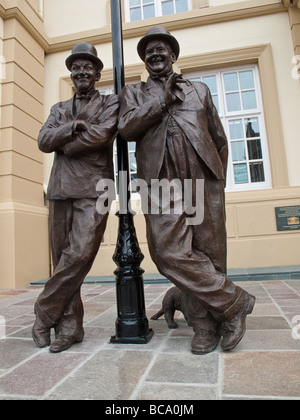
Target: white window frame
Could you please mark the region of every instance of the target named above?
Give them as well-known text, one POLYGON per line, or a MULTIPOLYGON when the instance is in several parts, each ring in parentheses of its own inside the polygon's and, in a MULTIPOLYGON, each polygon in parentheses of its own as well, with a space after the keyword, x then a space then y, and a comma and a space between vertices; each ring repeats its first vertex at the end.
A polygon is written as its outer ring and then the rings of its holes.
POLYGON ((219 115, 224 127, 228 139, 229 147, 229 153, 226 192, 247 191, 272 188, 271 173, 267 136, 266 132, 261 91, 258 69, 258 65, 245 65, 209 71, 203 71, 184 74, 185 78, 194 80, 197 79, 202 81, 203 77, 212 75, 216 76, 219 105, 219 115), (234 120, 243 119, 246 118, 258 118, 260 131, 260 136, 262 152, 262 158, 264 169, 265 182, 251 182, 251 179, 249 165, 248 152, 247 152, 247 157, 248 183, 236 184, 234 180, 234 163, 237 164, 237 162, 233 162, 229 126, 229 121, 234 120), (242 72, 248 70, 253 70, 257 109, 234 111, 227 111, 226 106, 226 96, 224 82, 224 74, 236 72, 242 72))
MULTIPOLYGON (((155 17, 163 16, 162 9, 162 2, 165 0, 152 0, 154 4, 155 10, 155 17)), ((124 0, 125 16, 125 21, 126 23, 131 22, 130 15, 130 0, 124 0)), ((187 0, 188 2, 188 11, 192 10, 192 0, 187 0)), ((172 0, 174 5, 174 9, 176 10, 176 0, 172 0)), ((143 6, 142 9, 142 20, 144 20, 144 15, 143 6)), ((175 14, 177 13, 175 10, 175 14)))

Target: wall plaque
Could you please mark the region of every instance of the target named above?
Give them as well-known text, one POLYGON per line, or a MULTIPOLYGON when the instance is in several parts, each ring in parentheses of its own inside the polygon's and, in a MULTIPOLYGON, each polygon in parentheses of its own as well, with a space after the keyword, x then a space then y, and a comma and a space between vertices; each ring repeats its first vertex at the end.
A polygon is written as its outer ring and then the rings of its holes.
POLYGON ((300 205, 295 206, 277 207, 275 209, 277 228, 278 231, 287 231, 300 229, 300 205))

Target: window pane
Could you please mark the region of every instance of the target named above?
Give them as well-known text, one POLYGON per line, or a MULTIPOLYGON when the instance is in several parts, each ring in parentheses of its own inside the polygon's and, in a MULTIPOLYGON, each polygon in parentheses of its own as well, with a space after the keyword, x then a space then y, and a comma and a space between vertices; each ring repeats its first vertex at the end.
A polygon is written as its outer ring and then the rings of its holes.
POLYGON ((154 5, 150 5, 148 6, 144 6, 144 17, 145 19, 155 17, 155 9, 154 5))
POLYGON ((241 119, 239 120, 233 120, 229 121, 230 139, 232 140, 239 139, 243 139, 244 137, 243 124, 241 119))
POLYGON ((234 167, 234 174, 235 184, 239 184, 248 183, 249 181, 247 168, 247 164, 246 163, 244 164, 235 164, 234 167))
POLYGON ((264 170, 263 162, 255 162, 250 164, 251 182, 263 182, 265 181, 265 177, 264 170))
POLYGON ((249 160, 262 159, 263 157, 262 153, 261 140, 259 139, 257 140, 250 140, 247 142, 248 146, 249 160))
POLYGON ((246 154, 245 146, 244 141, 241 141, 237 142, 232 142, 231 146, 232 150, 232 160, 236 162, 237 161, 244 161, 247 159, 246 154))
POLYGON ((141 8, 134 8, 136 9, 131 9, 130 12, 130 21, 135 21, 140 20, 142 19, 141 8))
POLYGON ((173 0, 169 1, 167 1, 162 3, 162 14, 165 15, 171 14, 175 13, 174 9, 173 0))
POLYGON ((130 153, 130 171, 132 172, 136 172, 137 170, 137 166, 135 157, 133 153, 130 153))
POLYGON ((219 114, 220 111, 219 108, 219 102, 218 95, 212 95, 213 102, 219 114))
POLYGON ((258 118, 249 118, 245 120, 246 138, 260 137, 260 130, 259 125, 258 118))
POLYGON ((203 77, 203 83, 205 83, 209 88, 212 94, 216 94, 217 92, 217 83, 216 76, 212 75, 214 76, 207 76, 203 77))
POLYGON ((134 142, 130 142, 129 141, 128 146, 130 152, 135 152, 136 148, 136 143, 134 142))
POLYGON ((137 6, 139 6, 141 4, 141 0, 130 0, 130 4, 129 2, 130 7, 137 6))
POLYGON ((226 96, 227 108, 228 112, 238 111, 241 110, 240 96, 239 93, 229 93, 231 94, 226 94, 226 96))
POLYGON ((176 13, 185 12, 183 11, 188 11, 188 1, 186 0, 176 0, 176 13))
POLYGON ((253 72, 251 71, 245 71, 243 72, 239 72, 240 81, 241 89, 244 90, 249 89, 253 89, 255 88, 254 83, 253 72))
POLYGON ((227 92, 231 91, 235 91, 239 90, 238 80, 237 73, 229 73, 224 75, 225 91, 227 92))
POLYGON ((247 110, 252 109, 256 109, 257 107, 255 91, 247 91, 242 93, 243 109, 247 110))

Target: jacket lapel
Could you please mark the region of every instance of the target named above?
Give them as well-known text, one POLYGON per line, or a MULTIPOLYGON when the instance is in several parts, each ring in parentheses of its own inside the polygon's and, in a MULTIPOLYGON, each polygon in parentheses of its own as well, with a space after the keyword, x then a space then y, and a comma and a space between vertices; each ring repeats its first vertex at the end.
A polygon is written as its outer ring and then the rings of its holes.
POLYGON ((58 107, 59 119, 62 123, 71 121, 75 119, 81 119, 87 121, 92 121, 96 116, 97 118, 102 103, 101 96, 99 91, 95 91, 92 95, 91 99, 83 110, 77 114, 76 112, 75 101, 76 96, 74 94, 73 98, 68 101, 62 103, 60 107, 58 107))
POLYGON ((156 81, 149 77, 145 86, 146 93, 149 95, 154 96, 161 96, 164 92, 164 90, 162 84, 158 81, 156 81))
POLYGON ((58 107, 59 119, 59 121, 62 121, 63 123, 68 122, 74 120, 73 110, 74 108, 74 96, 73 98, 65 102, 61 103, 61 106, 58 107))
POLYGON ((195 90, 191 82, 187 81, 187 83, 185 83, 181 84, 182 89, 183 87, 183 92, 184 92, 186 96, 193 92, 195 92, 195 90))
POLYGON ((95 91, 92 95, 92 96, 86 107, 77 115, 77 118, 80 119, 88 121, 92 121, 95 117, 99 111, 102 102, 101 97, 99 91, 95 91))

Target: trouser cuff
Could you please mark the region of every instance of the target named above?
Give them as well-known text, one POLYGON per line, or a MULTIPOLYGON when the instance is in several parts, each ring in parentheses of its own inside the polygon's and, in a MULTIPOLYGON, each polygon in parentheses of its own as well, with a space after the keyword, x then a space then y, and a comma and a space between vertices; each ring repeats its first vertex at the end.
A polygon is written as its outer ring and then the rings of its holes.
POLYGON ((248 303, 249 298, 249 294, 246 291, 239 287, 236 288, 240 291, 239 292, 238 296, 235 301, 221 316, 221 321, 224 322, 231 320, 241 309, 246 303, 248 303))
POLYGON ((34 312, 39 318, 42 321, 46 328, 52 328, 55 324, 55 323, 46 313, 41 307, 38 300, 37 300, 34 307, 34 312))

